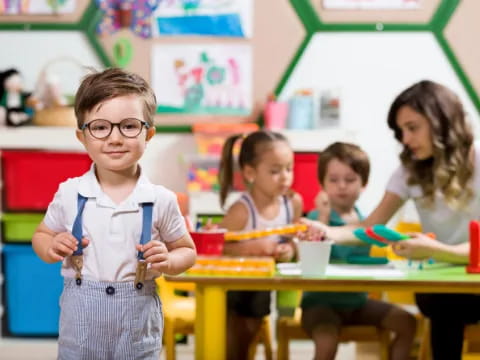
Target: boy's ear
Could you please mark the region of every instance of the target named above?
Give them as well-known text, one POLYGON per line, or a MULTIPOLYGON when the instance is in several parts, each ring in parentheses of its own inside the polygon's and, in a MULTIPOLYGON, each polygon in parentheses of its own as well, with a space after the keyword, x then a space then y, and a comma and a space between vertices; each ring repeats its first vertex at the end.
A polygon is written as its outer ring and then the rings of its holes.
POLYGON ((85 146, 85 136, 83 131, 78 129, 76 131, 76 136, 79 141, 85 146))
POLYGON ((153 128, 153 126, 148 129, 147 128, 147 132, 146 141, 148 141, 154 136, 156 131, 154 126, 153 128))

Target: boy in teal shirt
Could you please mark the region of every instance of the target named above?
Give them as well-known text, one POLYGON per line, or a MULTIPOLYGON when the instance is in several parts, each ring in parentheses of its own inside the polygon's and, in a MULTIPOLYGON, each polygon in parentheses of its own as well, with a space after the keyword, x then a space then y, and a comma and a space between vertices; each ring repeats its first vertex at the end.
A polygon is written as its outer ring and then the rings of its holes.
MULTIPOLYGON (((416 327, 416 320, 411 314, 397 306, 379 300, 369 299, 366 292, 304 292, 301 305, 302 309, 302 326, 315 343, 315 360, 326 359, 334 360, 338 344, 338 337, 341 327, 347 325, 372 325, 392 331, 395 335, 392 342, 390 359, 397 360, 408 358, 413 341, 416 327)), ((315 201, 317 209, 309 214, 309 218, 316 219, 333 226, 339 226, 359 222, 364 218, 356 207, 355 203, 366 185, 368 180, 370 166, 367 155, 357 146, 352 144, 336 142, 325 149, 320 155, 318 167, 318 177, 323 189, 317 196, 315 201)), ((370 246, 354 245, 332 245, 331 260, 347 261, 356 257, 364 257, 369 255, 370 246)))

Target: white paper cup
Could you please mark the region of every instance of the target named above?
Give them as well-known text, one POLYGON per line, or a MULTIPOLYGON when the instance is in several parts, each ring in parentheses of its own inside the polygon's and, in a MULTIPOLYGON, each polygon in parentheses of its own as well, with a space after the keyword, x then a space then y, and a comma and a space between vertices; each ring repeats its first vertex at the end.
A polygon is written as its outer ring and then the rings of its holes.
POLYGON ((329 241, 300 241, 298 245, 300 261, 300 267, 302 276, 311 277, 321 277, 325 276, 326 271, 329 261, 332 243, 329 241))

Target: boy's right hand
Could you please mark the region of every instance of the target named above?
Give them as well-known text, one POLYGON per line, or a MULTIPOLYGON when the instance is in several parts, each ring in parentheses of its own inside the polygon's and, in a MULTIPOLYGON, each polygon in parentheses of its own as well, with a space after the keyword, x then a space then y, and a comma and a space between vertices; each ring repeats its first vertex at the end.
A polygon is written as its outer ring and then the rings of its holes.
POLYGON ((330 215, 331 209, 331 205, 328 194, 324 191, 322 189, 317 195, 314 200, 315 206, 320 215, 327 218, 327 220, 330 215))
MULTIPOLYGON (((65 257, 72 255, 77 249, 77 240, 70 232, 66 232, 56 234, 53 238, 50 246, 47 251, 47 255, 52 262, 63 261, 65 257)), ((88 246, 89 240, 83 237, 82 242, 82 246, 84 247, 88 246)))

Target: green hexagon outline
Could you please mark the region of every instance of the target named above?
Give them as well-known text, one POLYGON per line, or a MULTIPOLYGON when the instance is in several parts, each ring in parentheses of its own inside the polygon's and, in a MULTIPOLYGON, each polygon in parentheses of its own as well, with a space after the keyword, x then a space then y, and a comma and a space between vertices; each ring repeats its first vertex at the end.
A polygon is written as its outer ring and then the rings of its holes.
POLYGON ((0 31, 5 30, 43 31, 78 31, 84 33, 88 41, 92 47, 95 53, 106 68, 107 67, 112 66, 113 63, 102 47, 97 38, 96 29, 96 25, 100 20, 102 16, 102 11, 96 7, 95 1, 91 1, 87 8, 85 10, 79 21, 75 22, 60 22, 56 23, 50 22, 22 22, 0 23, 0 31))
POLYGON ((440 46, 470 98, 478 112, 480 113, 480 100, 468 77, 462 68, 453 51, 443 33, 453 14, 457 8, 460 0, 441 0, 436 10, 428 23, 422 24, 388 23, 326 23, 322 22, 319 15, 312 5, 310 0, 290 0, 290 4, 299 18, 305 29, 306 35, 283 75, 275 90, 275 94, 279 95, 304 52, 313 35, 318 32, 367 32, 390 31, 402 31, 409 32, 428 31, 433 33, 440 46), (377 29, 379 24, 381 24, 381 30, 377 29))
MULTIPOLYGON (((105 67, 109 67, 115 64, 105 51, 103 47, 97 38, 96 27, 103 15, 102 11, 96 6, 95 1, 91 0, 90 4, 88 5, 79 21, 75 23, 60 22, 56 23, 48 22, 22 22, 0 23, 0 31, 5 30, 41 31, 79 31, 85 34, 88 41, 96 54, 105 67)), ((171 133, 187 133, 191 132, 191 125, 156 125, 156 132, 171 133)))

